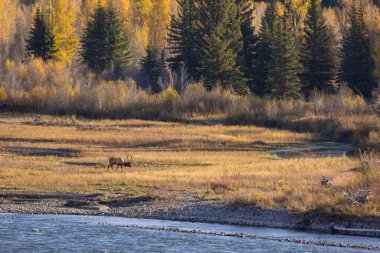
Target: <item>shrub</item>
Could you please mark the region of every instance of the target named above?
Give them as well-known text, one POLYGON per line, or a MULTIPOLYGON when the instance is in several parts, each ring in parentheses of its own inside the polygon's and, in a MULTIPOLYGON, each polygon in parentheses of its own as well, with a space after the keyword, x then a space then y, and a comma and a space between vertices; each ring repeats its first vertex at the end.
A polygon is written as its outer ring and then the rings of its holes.
POLYGON ((2 103, 6 103, 8 100, 8 95, 4 88, 2 87, 0 87, 0 104, 2 103))
POLYGON ((180 95, 172 86, 156 95, 148 94, 145 90, 138 88, 134 80, 120 81, 110 81, 98 80, 94 74, 83 75, 83 71, 72 69, 59 62, 44 62, 39 59, 31 59, 25 63, 16 63, 8 60, 3 64, 4 72, 0 94, 0 103, 6 102, 14 109, 39 113, 70 114, 98 117, 155 119, 177 119, 195 116, 206 116, 211 114, 225 117, 225 122, 231 124, 254 124, 262 126, 276 127, 294 130, 311 132, 330 137, 336 140, 349 140, 356 145, 376 147, 380 145, 380 120, 375 108, 379 107, 380 98, 371 105, 367 104, 363 98, 353 94, 351 90, 343 86, 336 95, 316 92, 307 99, 285 99, 275 100, 258 98, 251 95, 239 96, 228 90, 217 87, 208 92, 201 83, 189 84, 180 95))
POLYGON ((157 97, 158 101, 162 104, 161 106, 162 114, 169 113, 175 113, 179 103, 180 99, 180 97, 176 90, 171 86, 168 87, 168 88, 157 95, 157 97))
POLYGON ((238 106, 238 102, 241 97, 237 96, 230 91, 229 90, 225 90, 220 87, 215 88, 208 92, 201 83, 196 83, 194 84, 189 84, 185 89, 181 97, 182 108, 184 112, 192 114, 208 114, 223 113, 236 110, 238 106))

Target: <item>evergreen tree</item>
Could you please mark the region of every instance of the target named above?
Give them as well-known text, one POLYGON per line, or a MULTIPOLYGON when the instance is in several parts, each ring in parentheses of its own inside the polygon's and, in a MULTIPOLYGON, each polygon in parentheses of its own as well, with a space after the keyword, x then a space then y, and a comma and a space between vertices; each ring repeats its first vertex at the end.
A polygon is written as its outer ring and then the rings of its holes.
POLYGON ((197 15, 195 5, 195 0, 177 0, 178 8, 178 16, 172 15, 168 30, 168 44, 169 42, 168 50, 173 56, 167 60, 174 71, 179 71, 183 65, 190 76, 194 79, 199 79, 199 74, 198 70, 199 64, 199 54, 197 53, 196 42, 199 41, 199 35, 196 27, 197 15))
POLYGON ((247 84, 253 92, 253 67, 255 55, 254 52, 254 48, 257 41, 257 37, 255 34, 254 28, 252 24, 253 15, 254 9, 253 2, 249 0, 235 0, 238 8, 238 17, 240 20, 240 28, 242 33, 243 45, 243 49, 239 54, 241 58, 240 61, 240 67, 243 73, 245 78, 246 78, 248 82, 247 84))
POLYGON ((105 8, 99 4, 98 5, 94 12, 90 17, 85 28, 81 41, 82 46, 80 52, 84 62, 93 72, 100 73, 109 67, 108 54, 107 50, 108 44, 107 38, 106 23, 107 16, 105 8))
POLYGON ((155 47, 150 43, 147 47, 146 50, 146 56, 142 58, 141 67, 142 73, 146 80, 147 84, 147 86, 151 88, 152 92, 157 93, 161 91, 161 87, 158 85, 158 81, 162 70, 162 61, 155 47))
POLYGON ((296 98, 300 96, 301 86, 299 75, 302 71, 302 65, 301 65, 298 52, 296 48, 294 38, 291 32, 291 26, 289 23, 289 17, 286 12, 281 17, 277 15, 273 21, 274 25, 274 31, 272 41, 269 47, 268 72, 267 81, 267 87, 271 97, 280 98, 296 98))
POLYGON ((321 6, 321 0, 311 0, 309 9, 305 23, 304 44, 302 48, 302 61, 304 68, 303 79, 306 91, 310 91, 315 89, 320 90, 329 91, 331 92, 334 88, 333 81, 335 77, 335 61, 333 49, 333 41, 331 33, 328 28, 323 13, 321 6))
POLYGON ((124 24, 116 10, 111 6, 106 9, 99 4, 90 18, 84 31, 81 42, 82 44, 81 53, 83 60, 83 62, 87 64, 89 68, 97 73, 101 73, 105 70, 114 70, 117 75, 121 72, 120 71, 128 66, 132 57, 129 48, 129 41, 127 33, 125 29, 124 24))
POLYGON ((167 60, 165 54, 165 50, 162 50, 161 55, 159 60, 159 64, 160 70, 159 78, 161 82, 169 82, 169 67, 167 63, 167 60))
POLYGON ((32 29, 31 29, 29 37, 26 41, 26 50, 28 54, 32 56, 42 58, 44 61, 56 58, 54 56, 57 51, 56 48, 55 39, 51 28, 43 12, 41 12, 40 8, 37 8, 36 14, 34 18, 33 25, 32 29))
POLYGON ((106 52, 108 55, 111 66, 116 72, 115 74, 118 75, 119 71, 128 67, 130 64, 132 57, 129 46, 129 37, 123 21, 120 17, 120 15, 112 5, 107 8, 106 25, 105 27, 107 36, 107 43, 106 52))
POLYGON ((249 93, 249 89, 246 84, 246 80, 240 70, 238 63, 238 55, 243 49, 242 35, 240 27, 240 22, 237 16, 237 8, 235 0, 198 0, 197 11, 199 16, 197 27, 200 36, 201 36, 196 50, 200 57, 199 65, 198 69, 202 77, 207 88, 211 89, 218 84, 225 88, 231 88, 239 94, 245 94, 249 93))
POLYGON ((302 70, 298 53, 296 49, 293 34, 291 30, 290 22, 286 12, 282 13, 278 13, 282 6, 278 3, 270 3, 266 10, 260 29, 258 42, 255 48, 256 57, 254 63, 254 93, 259 96, 284 97, 299 97, 301 86, 299 76, 302 70))
POLYGON ((371 54, 370 39, 367 27, 364 18, 363 6, 361 2, 358 5, 357 1, 354 1, 351 6, 348 16, 348 27, 343 35, 341 63, 339 80, 344 82, 356 92, 368 98, 371 96, 373 89, 377 86, 373 76, 374 62, 371 54))
POLYGON ((254 52, 255 56, 253 62, 253 85, 252 90, 254 94, 262 97, 266 95, 269 90, 266 82, 268 78, 269 66, 268 66, 270 55, 270 45, 272 41, 274 30, 274 21, 276 17, 275 5, 273 3, 269 4, 261 21, 260 30, 258 36, 258 40, 254 48, 254 52))

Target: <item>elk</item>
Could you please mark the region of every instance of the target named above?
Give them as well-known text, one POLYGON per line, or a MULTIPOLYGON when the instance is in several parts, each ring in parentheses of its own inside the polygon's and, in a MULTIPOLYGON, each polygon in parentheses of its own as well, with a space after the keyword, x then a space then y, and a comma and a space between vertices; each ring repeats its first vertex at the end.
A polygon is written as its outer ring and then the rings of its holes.
POLYGON ((324 176, 322 176, 321 181, 321 186, 325 187, 326 188, 331 187, 332 185, 331 181, 327 178, 324 176))
POLYGON ((357 192, 357 193, 350 194, 346 192, 343 192, 343 195, 348 202, 348 203, 353 204, 357 204, 362 205, 367 203, 373 196, 371 192, 367 190, 359 189, 357 192))
POLYGON ((122 172, 123 170, 123 166, 130 167, 132 167, 132 155, 127 154, 127 160, 121 157, 113 157, 109 158, 109 164, 107 168, 107 170, 108 172, 110 167, 111 168, 113 169, 113 165, 117 165, 116 171, 121 167, 122 172))

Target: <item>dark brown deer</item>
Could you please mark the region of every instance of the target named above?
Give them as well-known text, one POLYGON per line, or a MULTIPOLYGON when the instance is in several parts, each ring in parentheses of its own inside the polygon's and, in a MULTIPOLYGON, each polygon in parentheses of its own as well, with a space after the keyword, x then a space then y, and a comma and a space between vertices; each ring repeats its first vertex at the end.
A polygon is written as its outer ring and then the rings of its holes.
POLYGON ((127 156, 127 160, 121 157, 113 157, 109 158, 109 164, 107 168, 107 170, 108 172, 110 167, 112 170, 114 165, 117 165, 116 171, 121 167, 122 172, 123 170, 123 166, 128 167, 132 167, 132 155, 128 154, 127 156))

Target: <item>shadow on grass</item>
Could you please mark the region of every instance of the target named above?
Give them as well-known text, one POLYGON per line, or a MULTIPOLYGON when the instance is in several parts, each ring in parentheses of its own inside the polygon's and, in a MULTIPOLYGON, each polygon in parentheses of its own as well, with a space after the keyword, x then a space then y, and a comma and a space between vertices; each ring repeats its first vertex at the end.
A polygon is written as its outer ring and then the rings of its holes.
POLYGON ((53 149, 41 148, 21 147, 6 147, 8 148, 4 148, 6 152, 12 153, 17 155, 28 156, 48 156, 67 157, 78 157, 80 152, 79 150, 69 149, 53 149))
POLYGON ((63 162, 67 165, 78 166, 88 167, 92 167, 99 168, 100 166, 104 166, 102 164, 90 162, 63 162))

